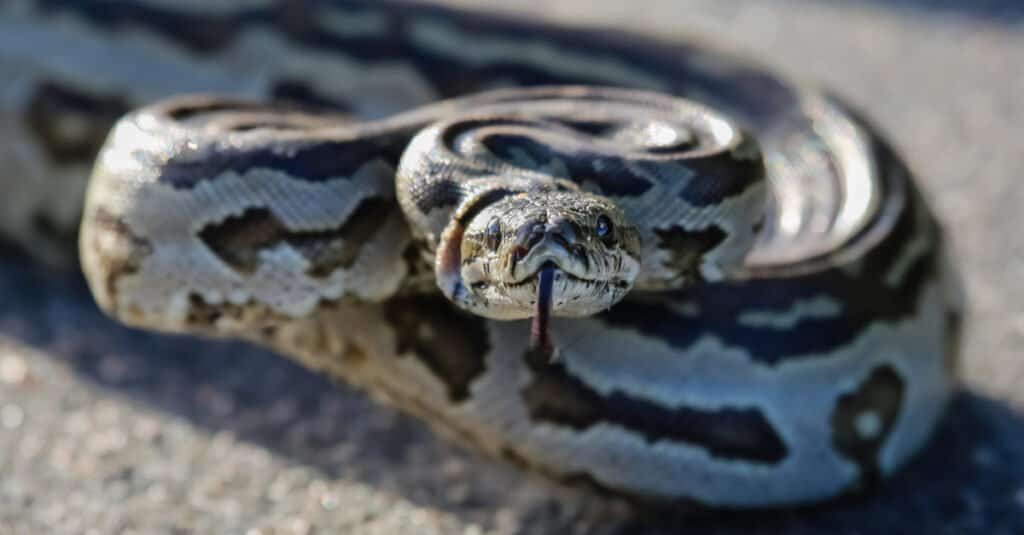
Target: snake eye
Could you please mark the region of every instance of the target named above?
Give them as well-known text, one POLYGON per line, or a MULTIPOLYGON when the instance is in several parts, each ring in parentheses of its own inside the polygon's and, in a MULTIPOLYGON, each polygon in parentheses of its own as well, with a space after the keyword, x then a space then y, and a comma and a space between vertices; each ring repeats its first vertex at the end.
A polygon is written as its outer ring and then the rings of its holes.
POLYGON ((596 231, 599 238, 607 245, 611 245, 615 240, 613 223, 607 215, 600 215, 597 220, 596 225, 596 231))
POLYGON ((501 225, 499 219, 495 217, 491 219, 486 228, 486 239, 488 247, 493 251, 497 249, 501 242, 502 236, 501 225))

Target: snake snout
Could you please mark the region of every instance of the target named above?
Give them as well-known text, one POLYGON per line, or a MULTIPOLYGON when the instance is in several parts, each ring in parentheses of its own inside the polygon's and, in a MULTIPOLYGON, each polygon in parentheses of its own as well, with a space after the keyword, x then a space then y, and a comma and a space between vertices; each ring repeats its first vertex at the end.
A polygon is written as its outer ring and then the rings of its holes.
POLYGON ((516 244, 513 251, 518 260, 522 260, 532 251, 539 248, 542 243, 546 246, 554 246, 570 253, 576 249, 579 233, 576 225, 570 221, 560 218, 549 222, 542 219, 532 221, 521 226, 516 236, 516 244))
POLYGON ((524 270, 529 273, 535 272, 541 265, 548 264, 572 271, 579 271, 568 264, 579 263, 586 263, 586 254, 580 254, 583 246, 579 241, 580 233, 576 224, 562 218, 549 220, 542 217, 521 225, 516 235, 516 242, 512 249, 510 266, 513 271, 524 270))

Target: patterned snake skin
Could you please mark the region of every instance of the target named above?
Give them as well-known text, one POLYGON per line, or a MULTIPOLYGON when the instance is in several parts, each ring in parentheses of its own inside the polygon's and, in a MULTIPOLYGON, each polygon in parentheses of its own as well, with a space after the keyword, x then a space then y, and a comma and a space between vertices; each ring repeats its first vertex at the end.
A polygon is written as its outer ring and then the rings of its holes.
POLYGON ((864 121, 831 96, 775 78, 756 66, 702 46, 662 43, 618 32, 548 27, 425 6, 382 2, 13 1, 0 8, 0 187, 5 192, 0 230, 44 260, 59 260, 81 217, 80 262, 102 309, 126 323, 155 330, 244 338, 371 391, 452 438, 555 480, 637 500, 719 507, 767 507, 825 500, 861 488, 891 473, 925 444, 955 385, 959 308, 956 281, 943 256, 940 230, 902 163, 864 121), (541 271, 555 271, 549 354, 529 346, 541 271), (80 201, 95 157, 83 215, 80 201))

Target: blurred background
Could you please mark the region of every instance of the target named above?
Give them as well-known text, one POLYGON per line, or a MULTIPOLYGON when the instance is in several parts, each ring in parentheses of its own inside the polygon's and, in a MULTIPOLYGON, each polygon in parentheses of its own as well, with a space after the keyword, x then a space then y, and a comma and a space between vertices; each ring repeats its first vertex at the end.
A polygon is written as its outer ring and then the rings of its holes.
MULTIPOLYGON (((203 342, 144 334, 117 326, 98 313, 77 277, 57 277, 23 260, 0 260, 0 530, 4 533, 668 533, 678 529, 639 517, 598 524, 584 522, 576 507, 552 500, 533 482, 500 465, 472 457, 435 438, 419 424, 268 353, 237 344, 203 342)), ((884 488, 863 499, 800 511, 714 516, 687 520, 692 533, 1024 533, 1024 206, 1024 4, 1015 0, 732 0, 634 0, 630 2, 456 0, 450 4, 572 24, 623 28, 671 39, 692 39, 748 55, 790 76, 822 83, 867 113, 906 158, 947 229, 970 302, 962 367, 968 390, 958 398, 934 445, 884 488)))

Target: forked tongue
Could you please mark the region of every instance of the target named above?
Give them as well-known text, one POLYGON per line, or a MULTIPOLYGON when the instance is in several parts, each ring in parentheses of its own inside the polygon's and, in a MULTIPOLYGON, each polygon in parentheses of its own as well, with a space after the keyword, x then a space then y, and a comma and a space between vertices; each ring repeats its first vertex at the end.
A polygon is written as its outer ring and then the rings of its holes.
POLYGON ((552 306, 553 283, 556 266, 551 263, 546 263, 540 270, 538 277, 536 308, 532 323, 530 342, 530 350, 549 356, 553 353, 553 347, 550 336, 550 318, 552 306))

